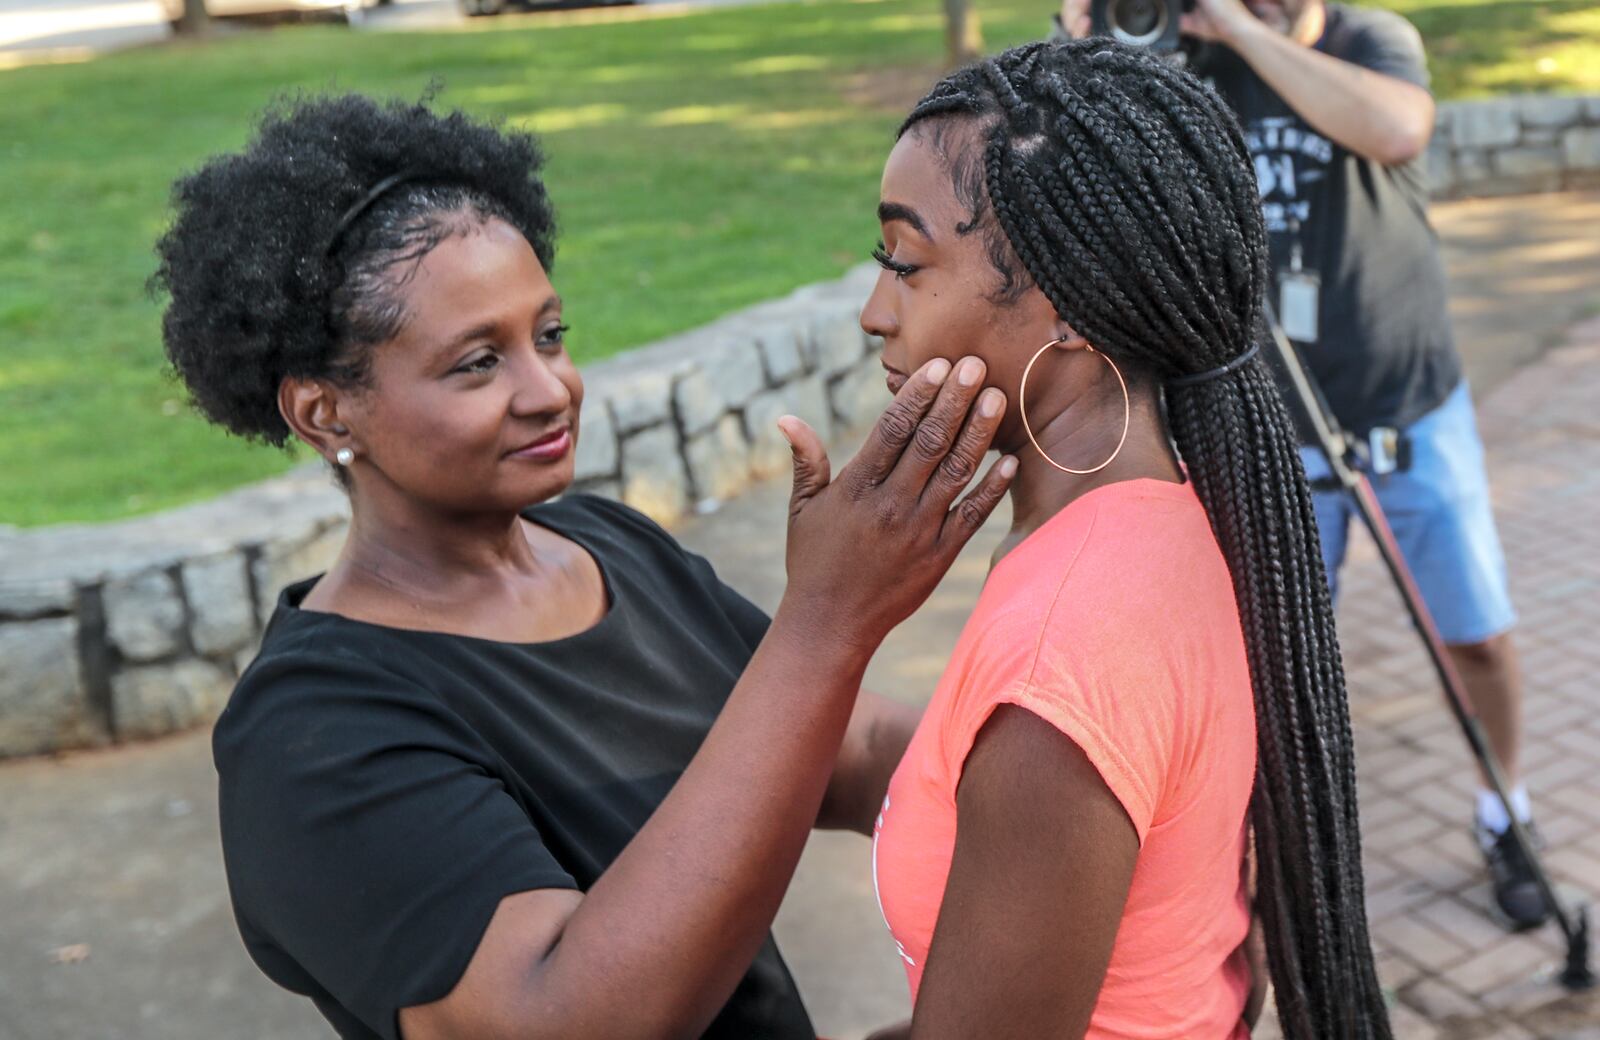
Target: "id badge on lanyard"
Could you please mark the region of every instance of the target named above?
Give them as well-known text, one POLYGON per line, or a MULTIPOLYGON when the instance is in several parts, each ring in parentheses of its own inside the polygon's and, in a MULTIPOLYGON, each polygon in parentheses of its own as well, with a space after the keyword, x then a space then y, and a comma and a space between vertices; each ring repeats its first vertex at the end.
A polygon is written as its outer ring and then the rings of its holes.
POLYGON ((1291 227, 1296 239, 1292 247, 1289 269, 1279 270, 1279 283, 1280 297, 1278 315, 1285 335, 1293 341, 1314 345, 1318 340, 1320 281, 1317 272, 1303 268, 1298 222, 1291 227))

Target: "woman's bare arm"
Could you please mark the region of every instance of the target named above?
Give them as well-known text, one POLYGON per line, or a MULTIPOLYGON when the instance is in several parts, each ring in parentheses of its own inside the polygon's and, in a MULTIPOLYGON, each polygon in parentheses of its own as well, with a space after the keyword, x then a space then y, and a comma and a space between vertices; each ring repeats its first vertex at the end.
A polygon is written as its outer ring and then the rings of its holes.
POLYGON ((919 605, 1002 495, 1013 465, 999 465, 957 506, 950 508, 977 470, 1003 409, 968 414, 981 383, 982 364, 970 358, 947 381, 948 363, 934 361, 905 386, 857 457, 833 480, 816 434, 793 420, 785 428, 796 448, 796 485, 790 513, 789 586, 771 627, 690 766, 644 827, 587 893, 529 891, 502 901, 461 981, 443 1000, 399 1012, 405 1040, 639 1040, 698 1036, 725 1003, 764 939, 819 808, 867 661, 885 633, 919 605))
POLYGON ((871 835, 891 778, 901 759, 922 716, 922 708, 865 690, 860 694, 845 734, 816 824, 817 828, 851 830, 867 836, 871 835))
POLYGON ((909 1033, 910 1040, 1024 1040, 1081 1037, 1086 1029, 1106 971, 1128 893, 1140 844, 1133 823, 1084 753, 1063 733, 1027 710, 1003 704, 983 727, 967 760, 957 794, 958 828, 953 862, 909 1033))

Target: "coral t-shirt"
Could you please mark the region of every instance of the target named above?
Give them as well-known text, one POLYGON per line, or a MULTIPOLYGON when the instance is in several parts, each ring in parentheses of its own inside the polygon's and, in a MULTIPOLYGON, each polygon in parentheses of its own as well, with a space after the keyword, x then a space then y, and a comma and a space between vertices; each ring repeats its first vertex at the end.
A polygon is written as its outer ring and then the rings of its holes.
MULTIPOLYGON (((1107 485, 1074 501, 1011 551, 994 569, 888 791, 875 831, 873 865, 880 906, 904 961, 915 1001, 947 882, 957 828, 956 791, 975 736, 998 705, 1015 704, 1055 726, 1084 752, 1132 820, 1141 846, 1107 972, 1086 1034, 1090 1038, 1227 1038, 1248 1036, 1240 1021, 1251 979, 1240 948, 1249 928, 1249 909, 1241 878, 1248 805, 1256 767, 1255 715, 1246 656, 1231 576, 1192 485, 1139 479, 1107 485)), ((1075 956, 1071 937, 1038 952, 1039 972, 1075 956)))

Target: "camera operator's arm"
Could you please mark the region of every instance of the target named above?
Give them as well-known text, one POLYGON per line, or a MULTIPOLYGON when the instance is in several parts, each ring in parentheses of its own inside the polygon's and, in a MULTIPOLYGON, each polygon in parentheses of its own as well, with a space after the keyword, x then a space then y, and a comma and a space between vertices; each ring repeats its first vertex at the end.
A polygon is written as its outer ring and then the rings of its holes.
MULTIPOLYGON (((1219 41, 1234 50, 1299 116, 1324 135, 1365 158, 1387 165, 1403 164, 1419 156, 1426 147, 1434 125, 1435 103, 1427 90, 1416 83, 1316 51, 1309 45, 1316 39, 1299 40, 1279 32, 1253 15, 1240 0, 1196 0, 1194 12, 1184 15, 1183 32, 1201 39, 1219 41)), ((1415 62, 1421 70, 1420 40, 1415 42, 1415 62)))

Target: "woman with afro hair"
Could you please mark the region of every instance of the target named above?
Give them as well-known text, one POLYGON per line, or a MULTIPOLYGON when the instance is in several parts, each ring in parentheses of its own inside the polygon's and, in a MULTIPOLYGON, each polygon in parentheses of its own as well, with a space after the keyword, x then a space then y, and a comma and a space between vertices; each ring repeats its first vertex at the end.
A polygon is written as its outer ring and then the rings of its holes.
POLYGON ((770 620, 648 519, 614 502, 570 494, 583 384, 564 348, 564 309, 550 281, 555 229, 534 140, 450 114, 351 95, 298 101, 270 112, 242 152, 215 157, 175 186, 176 219, 159 244, 166 352, 200 411, 235 434, 275 445, 301 440, 333 465, 352 502, 348 539, 329 572, 286 588, 214 734, 224 858, 237 921, 251 956, 275 982, 311 998, 343 1038, 812 1039, 816 1036, 768 930, 811 826, 870 829, 889 775, 915 724, 914 712, 857 692, 864 666, 885 633, 919 605, 1002 495, 1016 460, 1002 458, 964 498, 1006 402, 975 359, 930 362, 909 379, 858 455, 834 477, 816 434, 792 416, 779 423, 796 455, 784 599, 770 620))

